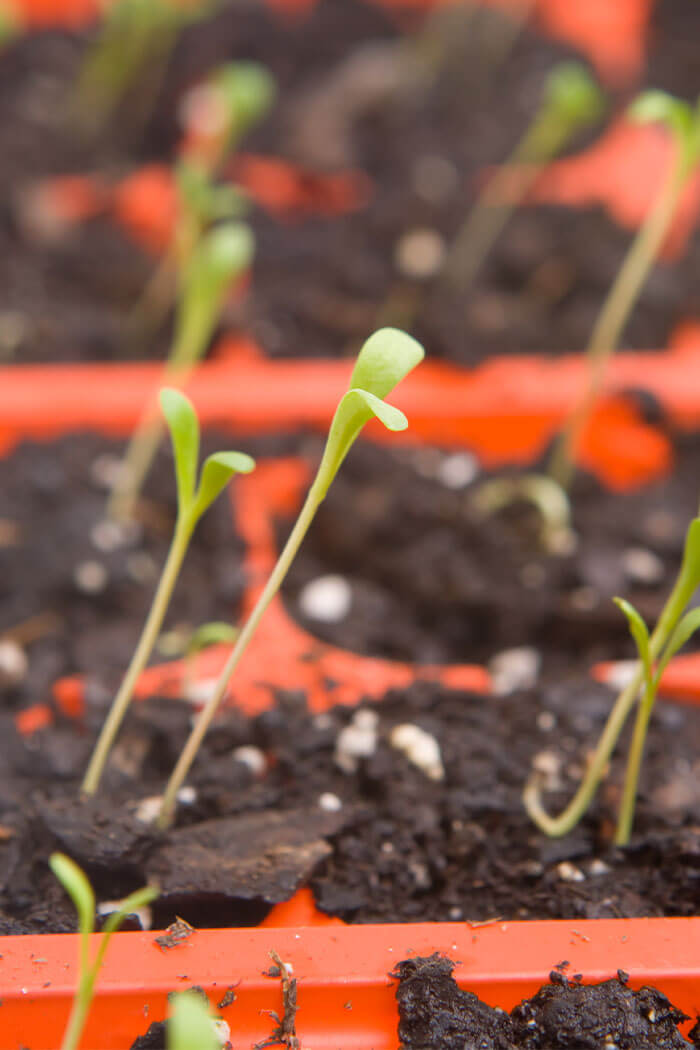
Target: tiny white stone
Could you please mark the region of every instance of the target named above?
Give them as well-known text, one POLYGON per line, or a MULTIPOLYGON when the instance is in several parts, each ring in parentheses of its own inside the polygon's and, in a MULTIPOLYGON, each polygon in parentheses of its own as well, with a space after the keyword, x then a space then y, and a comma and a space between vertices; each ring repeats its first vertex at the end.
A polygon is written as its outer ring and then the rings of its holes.
POLYGON ((92 463, 90 469, 90 475, 93 483, 102 488, 108 489, 113 487, 118 480, 123 469, 123 465, 122 461, 119 457, 109 453, 105 453, 96 457, 92 463))
POLYGON ((366 708, 360 708, 355 713, 353 717, 352 722, 356 727, 365 730, 376 730, 379 722, 379 717, 376 711, 366 708))
POLYGON ((467 453, 457 453, 447 456, 442 460, 437 470, 437 479, 448 488, 457 490, 465 487, 470 484, 479 473, 479 466, 476 457, 467 453))
POLYGON ((305 615, 320 622, 337 623, 345 619, 349 612, 352 604, 352 588, 348 581, 340 575, 329 574, 318 578, 308 583, 301 591, 298 601, 301 612, 305 615))
POLYGON ((135 819, 145 824, 151 824, 156 820, 160 813, 163 799, 160 795, 146 797, 139 802, 135 812, 135 819))
POLYGON ((431 229, 417 229, 408 232, 400 237, 395 247, 394 260, 397 270, 405 276, 415 279, 426 279, 432 277, 439 271, 446 254, 446 246, 444 238, 438 231, 431 229))
POLYGON ((591 876, 599 876, 607 873, 611 870, 608 864, 598 858, 594 858, 591 862, 588 869, 591 876))
POLYGON ((632 547, 623 552, 621 560, 624 572, 631 580, 641 583, 650 585, 660 582, 664 576, 664 562, 655 554, 646 548, 632 547))
POLYGON ((562 759, 556 752, 546 750, 540 752, 534 756, 532 763, 533 768, 538 772, 547 777, 555 777, 561 772, 562 759))
POLYGON ((617 690, 625 688, 633 679, 638 670, 638 662, 633 660, 613 662, 607 670, 605 677, 605 684, 617 690))
POLYGON ((81 563, 75 568, 73 576, 75 584, 79 591, 90 595, 101 593, 107 585, 108 581, 108 573, 106 567, 100 562, 93 560, 88 560, 81 563))
POLYGON ((580 882, 585 880, 585 875, 580 869, 570 862, 564 861, 557 865, 557 872, 561 881, 576 882, 580 882))
POLYGON ((212 1019, 211 1022, 215 1037, 222 1048, 230 1045, 231 1029, 227 1022, 222 1019, 212 1019))
POLYGON ((454 921, 458 921, 463 919, 463 909, 457 906, 449 908, 448 916, 450 920, 454 921))
POLYGON ((0 640, 0 686, 6 687, 17 685, 23 681, 28 671, 28 658, 23 648, 17 643, 10 639, 0 640))
POLYGON ((551 711, 541 711, 537 717, 537 725, 540 730, 544 732, 549 732, 555 728, 556 724, 556 717, 551 711))
POLYGON ((421 889, 428 889, 432 883, 427 865, 418 861, 414 861, 409 864, 409 869, 413 877, 416 888, 421 889))
MULTIPOLYGON (((152 915, 151 908, 147 905, 139 908, 136 908, 129 912, 137 917, 142 930, 150 930, 152 925, 152 915)), ((124 900, 108 900, 97 903, 96 908, 97 914, 102 917, 107 916, 119 910, 123 906, 124 900)))
POLYGON ((333 724, 333 718, 327 712, 323 712, 313 717, 313 724, 316 729, 323 731, 332 728, 333 724))
POLYGON ((389 841, 384 841, 381 846, 381 851, 385 854, 390 855, 394 853, 394 847, 393 843, 389 841))
POLYGON ((390 737, 391 746, 405 754, 409 761, 422 771, 429 779, 437 781, 444 779, 444 770, 439 743, 435 738, 420 727, 411 723, 404 723, 393 727, 390 737))
POLYGON ((105 519, 94 524, 90 533, 91 541, 94 547, 102 552, 111 552, 126 546, 130 541, 129 532, 119 523, 105 519))
POLYGON ((506 695, 520 689, 532 688, 536 683, 541 663, 541 654, 535 649, 531 647, 516 647, 496 654, 490 659, 488 667, 492 682, 492 690, 497 695, 506 695))
POLYGON ((320 808, 327 812, 339 812, 342 808, 342 801, 338 796, 331 792, 325 792, 320 795, 318 802, 320 808))
POLYGON ((196 706, 204 705, 212 696, 218 684, 218 678, 205 678, 194 681, 188 683, 184 699, 196 706))
POLYGON ((336 764, 346 773, 351 773, 357 770, 360 759, 369 757, 374 754, 377 744, 377 736, 375 728, 364 728, 352 723, 342 729, 336 738, 335 757, 336 764))
POLYGON ((196 801, 197 797, 196 789, 192 786, 186 785, 179 789, 176 796, 179 803, 186 805, 191 805, 196 801))
POLYGON ((256 776, 262 776, 265 772, 267 768, 267 760, 263 752, 258 748, 251 745, 246 745, 236 748, 233 752, 233 759, 247 766, 252 773, 256 776))

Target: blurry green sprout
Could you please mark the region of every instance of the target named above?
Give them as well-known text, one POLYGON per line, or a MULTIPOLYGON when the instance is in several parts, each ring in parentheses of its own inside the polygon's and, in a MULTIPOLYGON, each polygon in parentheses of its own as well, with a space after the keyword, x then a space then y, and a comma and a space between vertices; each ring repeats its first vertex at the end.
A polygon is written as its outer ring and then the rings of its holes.
POLYGON ((565 489, 571 483, 578 443, 600 393, 609 360, 618 345, 624 327, 637 301, 672 222, 680 197, 700 159, 700 100, 694 105, 655 90, 642 93, 627 111, 632 119, 644 123, 661 123, 666 127, 673 141, 673 157, 670 169, 653 205, 632 243, 604 302, 593 329, 586 352, 588 363, 586 385, 580 400, 571 414, 553 452, 549 467, 549 475, 565 489))
POLYGON ((401 431, 409 425, 402 412, 383 400, 394 388, 424 357, 423 348, 412 338, 399 330, 387 328, 377 331, 366 341, 359 354, 350 381, 350 387, 339 402, 330 428, 321 462, 298 518, 271 574, 249 618, 242 629, 210 698, 201 712, 177 763, 166 789, 159 819, 160 826, 167 826, 172 819, 178 790, 182 786, 203 739, 227 690, 230 679, 242 657, 267 607, 279 589, 323 499, 347 454, 367 422, 376 417, 390 431, 401 431))
POLYGON ((242 137, 266 116, 275 99, 276 87, 274 79, 266 68, 258 63, 249 61, 233 61, 215 69, 205 82, 193 89, 186 104, 188 110, 187 123, 194 126, 195 135, 198 122, 205 126, 205 137, 210 140, 206 160, 207 166, 213 171, 219 165, 227 152, 236 148, 242 137))
POLYGON ((542 831, 553 837, 563 836, 573 829, 589 808, 629 714, 637 703, 637 715, 628 758, 623 794, 620 806, 615 840, 617 845, 627 845, 632 829, 639 776, 647 730, 662 675, 670 660, 700 626, 700 609, 686 610, 700 583, 700 518, 694 518, 688 529, 680 571, 651 636, 641 617, 631 604, 621 599, 615 599, 626 617, 640 657, 639 666, 632 680, 620 693, 611 711, 595 752, 580 786, 571 802, 559 816, 551 817, 544 809, 541 798, 541 778, 536 774, 527 784, 524 794, 525 806, 531 818, 542 831))
POLYGON ((90 938, 94 931, 95 899, 93 891, 85 874, 70 858, 60 853, 53 853, 49 860, 52 871, 70 897, 77 911, 80 939, 79 980, 68 1023, 61 1045, 61 1050, 77 1050, 94 994, 95 984, 111 937, 127 916, 150 904, 159 894, 155 887, 146 887, 131 894, 121 902, 119 909, 109 915, 102 928, 102 936, 94 961, 90 962, 90 938))
MULTIPOLYGON (((214 228, 201 239, 194 249, 185 270, 176 313, 174 342, 165 369, 164 382, 184 383, 192 369, 205 352, 218 322, 226 297, 233 282, 248 270, 252 260, 254 248, 253 236, 246 224, 231 222, 214 228)), ((163 436, 162 423, 149 407, 132 436, 110 497, 108 512, 113 518, 129 518, 163 436)))
POLYGON ((207 1003, 201 995, 194 991, 186 991, 173 995, 170 1000, 170 1012, 167 1027, 167 1050, 221 1050, 221 1043, 216 1034, 213 1021, 207 1003))
POLYGON ((464 293, 470 285, 513 212, 525 198, 545 164, 560 153, 577 132, 601 119, 605 108, 605 97, 584 65, 567 61, 556 66, 547 77, 540 107, 528 128, 507 161, 489 181, 453 241, 443 271, 446 280, 455 290, 464 293))
POLYGON ((524 501, 532 505, 538 513, 540 521, 539 537, 543 550, 554 555, 571 553, 576 541, 571 522, 571 507, 566 494, 562 488, 550 478, 535 474, 526 474, 515 478, 494 478, 477 486, 473 500, 476 509, 483 514, 491 515, 517 501, 524 501))
POLYGON ((173 539, 159 583, 138 644, 95 747, 82 786, 84 794, 92 794, 96 791, 110 750, 131 701, 136 683, 148 660, 160 633, 163 621, 193 532, 199 520, 224 489, 236 473, 248 473, 254 469, 254 460, 246 454, 234 451, 217 452, 206 458, 197 481, 199 453, 199 424, 194 408, 184 394, 174 389, 163 389, 160 394, 160 404, 170 432, 174 456, 178 509, 173 539))
POLYGON ((240 633, 238 629, 223 621, 214 621, 202 625, 192 633, 187 643, 184 654, 185 666, 183 686, 183 693, 185 697, 189 696, 192 690, 195 674, 196 657, 199 653, 213 645, 234 644, 240 633))

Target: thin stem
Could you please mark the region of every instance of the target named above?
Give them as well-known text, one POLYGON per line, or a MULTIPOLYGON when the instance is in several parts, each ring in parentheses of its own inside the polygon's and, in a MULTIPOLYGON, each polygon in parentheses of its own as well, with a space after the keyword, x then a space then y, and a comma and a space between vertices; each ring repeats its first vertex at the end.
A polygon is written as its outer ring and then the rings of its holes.
POLYGON ((582 397, 569 418, 552 454, 548 474, 565 489, 570 486, 574 470, 574 461, 580 437, 600 392, 609 360, 617 346, 623 329, 637 300, 673 218, 688 172, 684 148, 679 145, 676 157, 664 187, 653 208, 634 240, 607 296, 594 327, 586 352, 588 367, 587 385, 582 397))
POLYGON ((614 844, 621 846, 627 845, 630 839, 634 818, 639 777, 644 752, 646 736, 649 722, 654 707, 656 696, 656 689, 647 686, 640 702, 629 751, 622 798, 618 815, 618 820, 614 844))
POLYGON ((68 1023, 61 1044, 61 1050, 77 1050, 86 1020, 92 996, 92 986, 94 979, 89 964, 90 931, 81 931, 80 938, 80 973, 79 984, 72 1005, 68 1023))
POLYGON ((195 522, 190 516, 185 516, 182 520, 178 520, 168 556, 144 627, 139 642, 103 727, 89 764, 82 786, 82 793, 92 795, 97 789, 105 764, 122 721, 130 703, 137 680, 145 667, 160 632, 168 606, 189 542, 195 522))
MULTIPOLYGON (((592 760, 582 783, 571 801, 558 817, 552 817, 545 811, 541 801, 540 783, 538 778, 532 778, 525 787, 523 797, 526 810, 535 824, 550 837, 559 837, 565 835, 578 823, 588 808, 600 782, 626 720, 637 698, 644 679, 643 669, 640 664, 632 680, 619 695, 611 711, 592 760)), ((649 643, 650 658, 656 660, 681 616, 695 588, 681 572, 665 605, 649 643)))
POLYGON ((213 693, 200 713, 167 785, 157 825, 163 828, 169 826, 174 813, 177 794, 187 775, 207 731, 224 697, 231 677, 242 657, 259 623, 269 604, 278 591, 284 579, 323 498, 314 482, 292 531, 258 600, 239 636, 228 660, 220 675, 213 693))

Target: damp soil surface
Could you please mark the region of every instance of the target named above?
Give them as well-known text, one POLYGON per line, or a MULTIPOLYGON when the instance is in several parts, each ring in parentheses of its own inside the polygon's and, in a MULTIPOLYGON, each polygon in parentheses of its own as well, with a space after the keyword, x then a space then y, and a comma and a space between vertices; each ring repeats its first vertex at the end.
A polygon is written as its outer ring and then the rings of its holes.
POLYGON ((544 986, 531 998, 524 1000, 509 1013, 485 1005, 474 993, 459 988, 452 977, 453 963, 448 959, 435 956, 402 961, 394 972, 399 981, 396 993, 399 1010, 399 1038, 403 1050, 462 1050, 466 1047, 478 1047, 483 1050, 604 1050, 613 1045, 621 1050, 678 1050, 698 1045, 699 1026, 689 1033, 690 1042, 681 1036, 677 1025, 688 1018, 661 993, 647 986, 633 992, 627 985, 627 975, 620 970, 617 977, 595 985, 583 985, 559 970, 552 970, 549 984, 544 986))
MULTIPOLYGON (((177 112, 184 91, 215 66, 232 58, 262 61, 279 81, 278 100, 269 118, 245 140, 244 149, 290 160, 313 172, 362 171, 375 187, 368 203, 348 217, 308 216, 285 222, 256 210, 252 217, 258 244, 251 294, 229 310, 227 325, 249 331, 271 356, 348 355, 378 323, 404 324, 424 340, 430 352, 469 365, 498 352, 581 350, 631 237, 601 212, 540 207, 517 214, 468 293, 450 293, 426 271, 425 241, 410 246, 410 234, 428 230, 432 245, 449 244, 474 201, 484 169, 507 158, 535 113, 548 70, 574 52, 494 10, 447 9, 426 23, 414 14, 399 18, 364 0, 321 0, 302 21, 282 19, 249 0, 185 30, 148 118, 140 119, 136 96, 95 139, 80 134, 78 121, 66 117, 70 89, 90 40, 89 34, 43 33, 20 39, 0 55, 0 190, 0 283, 4 290, 0 331, 0 361, 113 360, 165 355, 170 339, 169 325, 144 333, 129 327, 129 318, 154 264, 104 217, 62 232, 47 229, 28 190, 42 176, 91 171, 115 180, 142 163, 173 161, 180 135, 177 112)), ((692 314, 699 240, 693 238, 682 261, 657 266, 624 335, 624 344, 645 349, 663 346, 677 320, 692 314)), ((696 97, 695 69, 687 61, 687 31, 677 31, 693 1, 657 4, 647 81, 696 97)), ((571 151, 584 147, 601 129, 570 143, 571 151)), ((616 113, 627 98, 613 95, 610 112, 616 113)))

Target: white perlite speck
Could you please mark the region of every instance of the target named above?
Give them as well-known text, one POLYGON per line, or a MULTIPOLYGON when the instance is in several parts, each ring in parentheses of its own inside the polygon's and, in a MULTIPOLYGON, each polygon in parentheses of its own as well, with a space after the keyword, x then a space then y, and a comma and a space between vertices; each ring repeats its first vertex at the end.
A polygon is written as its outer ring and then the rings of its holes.
POLYGON ((329 574, 311 581, 302 589, 298 600, 299 608, 304 615, 319 622, 332 623, 338 623, 345 619, 349 612, 352 604, 352 588, 348 581, 340 575, 329 574))
POLYGON ((497 695, 503 696, 521 689, 532 688, 536 683, 541 663, 541 654, 535 649, 531 647, 518 647, 495 654, 489 662, 488 669, 491 676, 493 692, 497 695))
POLYGON ((391 733, 390 740, 391 746, 400 751, 431 780, 439 781, 444 779, 444 771, 439 744, 436 738, 417 725, 409 723, 404 723, 394 727, 391 733))
POLYGON ((445 487, 456 490, 466 487, 475 479, 479 472, 479 466, 475 456, 465 453, 456 453, 444 457, 438 467, 436 473, 437 480, 441 482, 445 487))
POLYGON ((77 565, 74 571, 73 576, 75 584, 78 590, 86 594, 97 594, 102 592, 106 588, 108 581, 108 572, 105 566, 100 562, 93 560, 88 560, 77 565))
POLYGON ((351 722, 341 730, 337 737, 334 757, 337 765, 346 773, 353 773, 358 769, 360 759, 370 757, 376 751, 378 718, 375 712, 365 709, 361 709, 355 713, 351 722))
POLYGON ((320 795, 318 802, 320 808, 327 812, 337 812, 341 810, 343 805, 341 800, 338 796, 331 792, 325 792, 320 795))
POLYGON ((19 644, 10 639, 0 640, 0 687, 9 687, 17 685, 23 681, 28 671, 28 659, 24 650, 19 644))
POLYGON ((656 554, 645 548, 633 547, 624 551, 621 558, 622 567, 627 577, 633 581, 649 585, 660 582, 664 575, 664 563, 656 554))
POLYGON ((395 266, 400 273, 407 277, 415 279, 426 279, 435 275, 442 265, 446 251, 446 247, 444 239, 438 231, 431 229, 417 229, 408 232, 398 239, 395 247, 394 256, 395 266))
POLYGON ((247 766, 254 776, 262 776, 265 772, 267 768, 267 760, 264 753, 258 748, 250 745, 245 745, 236 748, 233 752, 233 759, 247 766))
POLYGON ((570 862, 564 861, 557 865, 557 874, 562 881, 573 882, 581 882, 585 880, 585 875, 580 869, 570 862))
POLYGON ((617 661, 610 665, 607 670, 605 676, 605 684, 616 690, 620 690, 626 687, 633 679, 639 668, 638 662, 633 660, 627 661, 617 661))

